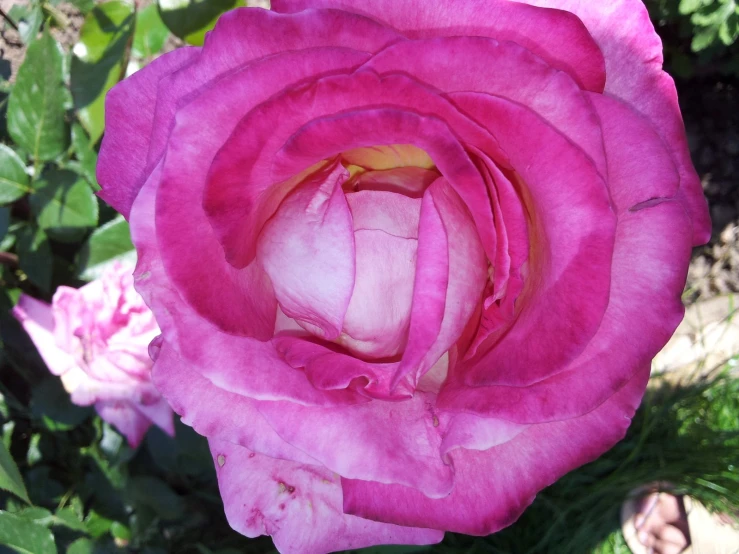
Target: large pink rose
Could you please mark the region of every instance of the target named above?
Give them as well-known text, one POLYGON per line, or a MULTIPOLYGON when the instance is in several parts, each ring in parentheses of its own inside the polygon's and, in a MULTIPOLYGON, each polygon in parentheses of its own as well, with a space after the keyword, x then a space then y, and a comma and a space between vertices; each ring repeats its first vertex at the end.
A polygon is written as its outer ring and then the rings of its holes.
POLYGON ((172 410, 151 382, 151 360, 148 354, 149 343, 160 333, 153 315, 133 287, 132 268, 116 264, 107 270, 100 278, 78 289, 63 287, 58 288, 50 305, 26 295, 21 296, 13 312, 31 338, 52 374, 59 376, 73 403, 82 406, 94 405, 99 415, 123 434, 132 446, 137 446, 152 423, 157 425, 170 434, 174 433, 172 410))
POLYGON ((155 345, 154 382, 184 421, 209 438, 229 522, 245 536, 271 535, 281 552, 318 553, 382 543, 433 543, 447 530, 483 536, 512 523, 540 491, 566 472, 600 455, 623 436, 648 380, 651 358, 669 338, 684 313, 680 300, 691 249, 710 235, 706 203, 690 160, 672 80, 661 69, 661 46, 640 1, 508 0, 272 0, 274 12, 244 8, 224 15, 202 48, 184 48, 162 57, 112 90, 107 99, 107 129, 97 170, 105 199, 129 218, 139 255, 136 281, 163 330, 155 345))

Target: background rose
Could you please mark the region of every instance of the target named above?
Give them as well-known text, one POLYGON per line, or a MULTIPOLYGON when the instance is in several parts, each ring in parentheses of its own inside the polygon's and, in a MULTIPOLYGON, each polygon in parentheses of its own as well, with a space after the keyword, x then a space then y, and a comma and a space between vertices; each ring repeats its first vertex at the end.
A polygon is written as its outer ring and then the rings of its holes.
POLYGON ((705 202, 689 157, 672 81, 661 70, 660 44, 640 3, 537 2, 540 6, 503 1, 445 3, 398 1, 367 4, 346 0, 272 2, 278 13, 242 9, 224 16, 201 49, 182 49, 167 55, 115 88, 107 100, 107 127, 98 172, 105 199, 129 218, 140 257, 136 280, 164 331, 155 348, 154 381, 187 423, 209 438, 230 523, 245 535, 271 534, 281 551, 318 552, 385 542, 423 543, 441 539, 441 529, 485 535, 513 522, 539 491, 567 471, 599 455, 622 437, 648 379, 650 361, 683 316, 680 298, 691 246, 707 240, 709 228, 705 202))
POLYGON ((151 361, 148 355, 148 344, 160 333, 154 317, 134 288, 131 268, 113 264, 100 278, 80 288, 59 287, 50 305, 26 295, 21 296, 13 312, 33 341, 49 369, 54 375, 58 375, 74 403, 81 406, 94 405, 100 417, 118 429, 134 447, 138 445, 152 422, 170 434, 174 433, 172 410, 151 383, 151 361))

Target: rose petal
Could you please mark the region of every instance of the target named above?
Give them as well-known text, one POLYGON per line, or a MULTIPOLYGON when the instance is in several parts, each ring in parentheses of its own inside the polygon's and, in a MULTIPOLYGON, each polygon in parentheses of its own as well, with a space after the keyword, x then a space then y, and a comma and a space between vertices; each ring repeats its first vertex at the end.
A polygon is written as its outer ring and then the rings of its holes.
MULTIPOLYGON (((103 137, 97 166, 97 179, 102 187, 99 196, 128 219, 131 206, 146 177, 146 164, 150 138, 152 134, 157 87, 160 81, 191 61, 198 55, 199 49, 187 47, 178 49, 158 58, 112 88, 106 95, 105 108, 106 132, 103 137)), ((172 89, 168 94, 175 94, 172 89)))
POLYGON ((71 369, 77 367, 77 363, 73 356, 57 346, 54 334, 54 323, 51 306, 32 297, 22 294, 12 312, 15 317, 21 324, 32 340, 42 358, 53 375, 62 375, 71 369))
POLYGON ((323 554, 330 551, 360 548, 377 544, 431 544, 439 542, 443 537, 443 532, 384 524, 344 514, 342 510, 342 492, 338 476, 320 466, 273 459, 228 442, 210 439, 210 444, 227 518, 231 526, 238 532, 250 538, 265 534, 272 535, 275 546, 282 554, 323 554))
POLYGON ((424 38, 442 36, 484 36, 518 43, 544 59, 552 66, 573 76, 581 87, 591 91, 602 92, 605 81, 605 67, 603 55, 581 21, 570 13, 558 10, 543 10, 515 2, 496 0, 478 0, 450 3, 446 0, 426 0, 421 7, 415 0, 375 0, 370 3, 359 0, 272 0, 271 7, 274 11, 292 13, 311 8, 338 8, 362 14, 387 23, 411 38, 424 38))
POLYGON ((436 417, 433 412, 434 396, 426 393, 416 392, 411 399, 401 402, 374 401, 362 404, 332 408, 315 408, 282 402, 260 402, 257 407, 278 434, 289 443, 312 456, 331 471, 350 478, 371 480, 383 483, 399 483, 415 488, 427 495, 438 498, 447 495, 453 487, 453 468, 442 461, 440 450, 441 438, 436 417))
MULTIPOLYGON (((484 451, 457 449, 450 453, 455 469, 455 487, 446 498, 432 499, 411 488, 342 478, 344 512, 375 520, 410 526, 419 525, 473 535, 487 535, 513 523, 541 490, 569 471, 598 457, 623 437, 642 396, 649 376, 649 366, 645 366, 619 391, 598 408, 579 418, 531 426, 499 445, 484 451)), ((494 420, 489 423, 494 426, 500 425, 494 420)))
POLYGON ((611 209, 608 190, 589 159, 569 141, 529 110, 501 98, 475 93, 453 93, 452 98, 466 112, 481 121, 489 121, 492 130, 508 153, 522 181, 521 191, 531 218, 530 237, 532 251, 526 287, 520 298, 523 307, 514 324, 485 356, 485 360, 470 366, 465 380, 470 385, 494 384, 528 385, 564 369, 585 347, 597 330, 608 302, 612 253, 616 219, 611 209))
POLYGON ((125 401, 100 401, 95 404, 95 408, 100 417, 105 421, 114 427, 125 436, 129 444, 132 448, 136 448, 140 443, 152 422, 135 408, 133 404, 125 401))
MULTIPOLYGON (((249 276, 232 268, 223 258, 222 250, 201 208, 202 191, 211 161, 242 115, 286 86, 309 76, 353 67, 366 59, 366 54, 346 49, 314 49, 287 53, 257 62, 220 80, 217 86, 217 94, 202 94, 178 112, 176 128, 172 132, 162 174, 157 205, 157 230, 161 238, 161 255, 169 277, 196 311, 229 332, 248 335, 267 340, 273 331, 276 304, 267 279, 254 267, 249 276), (202 287, 205 282, 221 282, 219 287, 202 287), (197 147, 193 152, 192 139, 198 136, 197 147), (243 94, 246 86, 249 94, 243 94)), ((268 208, 256 232, 277 207, 282 199, 301 180, 283 189, 278 201, 268 208)), ((240 211, 248 210, 247 204, 236 204, 240 211)), ((252 246, 256 245, 254 234, 252 246)))
POLYGON ((341 187, 349 173, 338 162, 313 175, 284 201, 272 219, 265 226, 258 242, 258 260, 271 279, 277 299, 283 312, 291 318, 318 328, 323 338, 333 340, 340 335, 355 284, 355 252, 351 213, 341 187))
POLYGON ((681 181, 678 196, 687 208, 693 228, 693 243, 696 247, 710 240, 711 224, 707 204, 699 178, 692 164, 674 83, 671 77, 662 70, 662 44, 651 22, 645 4, 639 0, 616 0, 608 2, 583 2, 579 0, 526 0, 526 3, 570 11, 581 19, 601 49, 605 58, 607 78, 605 91, 624 101, 646 117, 664 140, 678 167, 681 181))

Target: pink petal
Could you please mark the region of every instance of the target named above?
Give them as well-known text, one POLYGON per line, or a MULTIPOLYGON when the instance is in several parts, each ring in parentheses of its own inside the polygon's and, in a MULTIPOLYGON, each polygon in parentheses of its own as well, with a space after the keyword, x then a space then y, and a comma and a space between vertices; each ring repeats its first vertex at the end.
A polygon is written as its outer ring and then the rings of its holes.
POLYGON ((71 369, 77 367, 77 363, 74 357, 66 351, 57 346, 54 333, 54 322, 50 305, 23 294, 19 298, 17 303, 12 312, 14 316, 21 324, 30 337, 50 371, 55 375, 62 375, 71 369))
POLYGON ((355 74, 321 78, 304 87, 287 91, 255 109, 241 121, 214 161, 209 174, 205 197, 205 205, 211 224, 220 238, 228 258, 234 266, 241 267, 252 259, 254 236, 262 219, 254 215, 255 198, 263 197, 272 186, 325 159, 354 148, 390 144, 414 144, 426 151, 464 200, 474 217, 486 248, 495 232, 484 182, 449 127, 465 142, 473 142, 495 159, 501 159, 500 150, 488 132, 462 115, 447 101, 434 92, 401 75, 379 78, 371 71, 362 71, 355 74), (419 108, 431 115, 418 115, 419 108), (377 108, 380 104, 394 107, 377 108))
POLYGON ((134 203, 131 226, 132 238, 139 252, 139 260, 135 274, 137 288, 154 309, 165 340, 204 378, 212 378, 214 384, 229 392, 254 398, 289 398, 294 401, 321 404, 351 401, 357 394, 326 394, 313 388, 303 374, 286 364, 270 344, 245 337, 226 334, 196 314, 169 282, 160 259, 154 218, 150 216, 154 212, 158 182, 156 178, 158 171, 154 171, 134 203))
POLYGON ((608 302, 612 253, 616 219, 611 209, 608 189, 587 156, 564 137, 526 108, 497 97, 475 93, 453 93, 452 98, 461 108, 481 122, 487 122, 502 146, 508 153, 521 181, 519 185, 532 221, 530 225, 532 252, 525 289, 520 300, 523 307, 514 324, 496 344, 480 351, 490 350, 483 359, 468 368, 465 383, 478 385, 487 384, 528 385, 564 369, 585 347, 597 330, 608 302))
POLYGON ((601 122, 604 144, 606 149, 608 164, 608 182, 614 207, 619 214, 647 201, 674 197, 678 190, 680 178, 676 167, 665 144, 646 119, 625 103, 607 96, 593 94, 589 96, 601 122))
POLYGON ((479 92, 501 96, 528 107, 545 119, 574 142, 592 159, 602 177, 606 175, 605 157, 597 118, 587 98, 568 74, 558 70, 518 44, 476 36, 468 37, 454 36, 411 41, 400 41, 377 54, 364 65, 380 74, 403 73, 446 93, 459 92, 479 92))
POLYGON ((125 436, 129 444, 132 448, 136 448, 140 443, 151 424, 151 421, 137 410, 131 403, 123 401, 101 401, 95 404, 95 408, 100 417, 105 421, 114 427, 125 436))
POLYGON ((395 237, 417 239, 421 208, 421 198, 413 198, 393 192, 373 190, 363 190, 358 192, 346 194, 346 199, 352 214, 354 231, 369 230, 379 230, 395 237))
POLYGON ((342 492, 339 477, 320 466, 274 459, 224 441, 209 440, 228 521, 235 530, 249 537, 255 537, 266 534, 272 536, 276 548, 283 554, 323 554, 330 551, 360 548, 377 544, 431 544, 439 542, 443 537, 443 532, 384 524, 344 514, 342 510, 342 492))
POLYGON ((199 49, 193 48, 179 48, 159 58, 112 88, 106 96, 105 107, 106 131, 102 140, 97 168, 97 178, 103 189, 98 195, 125 216, 129 216, 130 208, 144 181, 149 141, 152 134, 155 102, 157 97, 157 87, 160 81, 191 61, 197 56, 199 49))
MULTIPOLYGON (((375 520, 410 526, 418 525, 474 535, 487 535, 513 523, 541 490, 569 471, 598 457, 623 437, 642 396, 650 372, 647 365, 606 402, 593 411, 578 418, 531 426, 499 445, 484 451, 457 449, 450 453, 455 469, 455 486, 450 495, 439 499, 432 499, 411 488, 342 478, 345 512, 375 520)), ((496 426, 500 424, 493 419, 489 424, 496 426)))
POLYGON ((442 461, 440 450, 441 440, 438 417, 433 412, 434 395, 416 392, 411 399, 401 402, 374 401, 362 404, 330 408, 311 407, 282 402, 260 402, 257 407, 275 431, 289 443, 310 455, 330 470, 349 478, 401 484, 415 488, 427 495, 438 498, 447 495, 453 487, 453 468, 442 461))
MULTIPOLYGON (((352 68, 366 59, 365 54, 345 49, 314 49, 287 53, 254 63, 218 81, 217 89, 198 97, 177 113, 177 124, 171 135, 157 200, 157 231, 160 237, 161 256, 171 280, 197 312, 227 331, 268 340, 273 330, 276 304, 268 278, 256 267, 245 273, 237 271, 224 260, 222 250, 201 208, 203 190, 210 163, 243 114, 293 82, 324 72, 352 68), (220 282, 220 287, 202 287, 204 282, 220 282), (193 136, 198 136, 197 147, 193 152, 193 136), (243 94, 246 86, 250 94, 243 94)), ((261 231, 261 225, 272 215, 284 196, 291 190, 289 186, 281 190, 281 195, 266 208, 262 208, 262 199, 254 199, 261 220, 256 232, 261 231)), ((249 212, 248 203, 230 205, 242 212, 249 212)), ((256 233, 252 238, 251 248, 256 246, 256 233)))
POLYGON ((620 387, 637 371, 649 366, 651 360, 669 339, 682 318, 684 310, 681 298, 691 251, 691 235, 687 216, 678 201, 666 201, 658 205, 623 214, 618 223, 612 270, 611 297, 599 330, 583 353, 565 371, 525 388, 497 386, 471 388, 459 382, 448 382, 438 400, 444 409, 469 411, 522 423, 532 423, 576 417, 594 409, 620 387))
POLYGON ((272 219, 265 226, 258 242, 258 260, 271 279, 277 299, 283 312, 291 318, 317 327, 322 337, 331 341, 339 336, 355 285, 355 254, 352 216, 341 187, 348 174, 341 164, 335 162, 300 185, 299 189, 286 198, 272 219))
POLYGON ((342 336, 336 341, 356 355, 372 359, 391 358, 402 353, 407 340, 416 263, 417 240, 391 235, 382 230, 365 230, 357 230, 354 235, 356 254, 356 279, 353 293, 346 315, 342 336))
POLYGON ((414 0, 375 0, 370 3, 359 0, 273 0, 271 4, 272 9, 279 12, 295 12, 311 8, 338 8, 362 14, 386 23, 399 30, 410 38, 426 38, 440 36, 476 36, 489 37, 517 43, 544 59, 552 66, 571 75, 582 88, 599 92, 603 90, 605 79, 603 55, 583 24, 578 18, 564 11, 536 9, 530 6, 502 0, 474 0, 450 3, 446 0, 426 0, 422 5, 414 0))
POLYGON ((423 226, 420 233, 418 272, 414 288, 414 296, 409 343, 395 377, 396 381, 413 372, 415 381, 430 369, 458 339, 479 304, 487 273, 487 263, 474 223, 458 195, 442 176, 426 191, 422 213, 423 226))
MULTIPOLYGON (((172 129, 177 108, 190 99, 193 93, 202 92, 208 84, 236 69, 265 58, 278 74, 291 73, 291 64, 284 65, 275 55, 302 52, 307 55, 310 49, 332 48, 339 57, 341 50, 351 49, 355 54, 376 52, 400 37, 396 32, 367 18, 350 13, 333 10, 315 10, 294 16, 281 15, 265 9, 234 9, 220 17, 216 26, 208 35, 200 55, 191 64, 162 81, 155 111, 154 130, 149 146, 148 163, 156 163, 163 153, 172 129)), ((331 71, 337 61, 324 50, 320 55, 326 68, 317 67, 305 76, 316 76, 331 71)), ((297 75, 284 78, 275 77, 272 86, 279 90, 302 78, 297 75)), ((251 100, 253 95, 260 96, 261 85, 248 84, 248 97, 240 96, 241 101, 251 100)), ((234 121, 238 121, 238 112, 233 112, 234 121)))
POLYGON ((154 424, 159 427, 171 436, 174 436, 175 432, 172 408, 164 398, 160 398, 156 403, 147 405, 139 404, 135 404, 134 407, 154 424))
POLYGON ((693 244, 697 246, 708 241, 711 231, 711 224, 706 200, 703 194, 700 180, 692 164, 674 83, 671 77, 662 70, 663 57, 661 41, 655 31, 644 3, 639 0, 615 0, 608 2, 584 2, 580 0, 526 0, 526 3, 570 11, 582 20, 602 51, 605 58, 607 78, 605 91, 624 101, 646 117, 664 140, 678 167, 681 183, 678 195, 688 211, 693 228, 693 244))
POLYGON ((237 444, 256 452, 272 457, 304 463, 316 463, 312 458, 286 442, 277 435, 255 407, 256 402, 249 398, 220 389, 197 372, 187 360, 178 355, 175 349, 165 343, 162 347, 153 369, 152 375, 154 383, 176 412, 181 416, 183 422, 202 435, 215 440, 222 440, 237 444))

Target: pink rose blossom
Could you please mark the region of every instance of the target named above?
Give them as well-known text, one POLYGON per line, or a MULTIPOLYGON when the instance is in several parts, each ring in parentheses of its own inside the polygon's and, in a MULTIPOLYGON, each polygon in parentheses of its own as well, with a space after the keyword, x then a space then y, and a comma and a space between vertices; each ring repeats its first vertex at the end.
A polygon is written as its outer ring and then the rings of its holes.
POLYGON ((661 45, 641 1, 529 0, 272 0, 273 10, 239 9, 224 15, 201 48, 184 48, 164 56, 115 87, 107 97, 107 124, 97 172, 104 198, 129 219, 139 256, 135 282, 163 328, 154 352, 153 382, 187 423, 209 439, 228 520, 246 536, 270 535, 282 553, 320 553, 383 543, 425 544, 440 541, 445 530, 484 536, 512 523, 542 489, 570 470, 599 456, 622 438, 645 389, 651 361, 682 318, 681 296, 692 246, 705 242, 711 232, 705 200, 689 155, 673 82, 662 70, 661 45))
POLYGON ((101 418, 118 429, 134 447, 139 444, 150 425, 154 423, 170 434, 174 433, 171 408, 153 385, 151 379, 151 360, 148 354, 149 343, 160 333, 153 315, 134 288, 131 269, 116 265, 105 271, 101 278, 78 289, 67 287, 58 287, 51 305, 26 295, 21 296, 13 312, 33 341, 50 371, 59 376, 73 403, 82 406, 94 405, 101 418))

